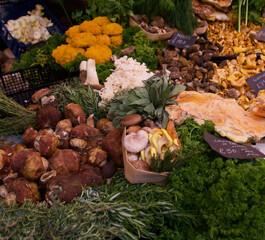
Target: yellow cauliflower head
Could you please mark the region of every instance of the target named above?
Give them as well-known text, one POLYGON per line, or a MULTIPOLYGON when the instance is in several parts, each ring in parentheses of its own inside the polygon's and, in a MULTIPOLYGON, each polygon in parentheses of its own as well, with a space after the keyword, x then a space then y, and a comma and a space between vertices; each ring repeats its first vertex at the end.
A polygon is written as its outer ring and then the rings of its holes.
POLYGON ((122 26, 120 24, 116 23, 111 23, 103 25, 101 29, 102 29, 102 33, 108 35, 118 35, 122 34, 123 30, 122 26))
POLYGON ((111 44, 115 46, 119 46, 122 45, 123 36, 121 33, 120 35, 112 36, 110 36, 111 44))
POLYGON ((57 48, 53 50, 52 55, 52 56, 58 64, 63 65, 75 59, 78 53, 81 53, 83 56, 85 52, 85 50, 81 48, 75 48, 70 45, 63 44, 57 47, 57 48))
POLYGON ((108 45, 112 44, 111 43, 111 40, 109 36, 104 34, 105 35, 98 35, 96 36, 97 42, 97 44, 108 45))
POLYGON ((108 47, 109 46, 96 44, 87 49, 84 55, 87 59, 93 59, 95 60, 97 64, 103 63, 109 61, 111 61, 110 60, 112 53, 111 49, 108 47))
POLYGON ((65 33, 68 37, 72 38, 73 37, 77 34, 80 33, 79 25, 75 25, 75 26, 69 28, 65 33))
POLYGON ((102 26, 111 22, 110 21, 108 18, 109 17, 103 16, 104 17, 100 16, 95 18, 91 21, 99 25, 100 26, 102 26))
POLYGON ((96 37, 92 34, 87 32, 84 32, 80 33, 74 36, 71 41, 71 45, 75 47, 79 47, 84 48, 89 47, 95 44, 96 42, 96 37))
POLYGON ((82 32, 86 32, 96 35, 101 34, 101 27, 99 25, 92 21, 84 21, 83 23, 79 25, 80 31, 82 32))

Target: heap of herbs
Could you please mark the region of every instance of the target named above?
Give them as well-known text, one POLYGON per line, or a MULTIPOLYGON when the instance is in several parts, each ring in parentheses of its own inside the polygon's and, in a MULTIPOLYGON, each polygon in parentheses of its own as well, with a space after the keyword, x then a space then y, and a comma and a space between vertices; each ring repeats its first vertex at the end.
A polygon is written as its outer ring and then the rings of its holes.
POLYGON ((158 49, 162 50, 165 46, 160 42, 154 42, 150 39, 146 37, 146 33, 142 31, 140 31, 140 28, 136 26, 130 26, 123 30, 123 42, 122 46, 115 48, 112 47, 112 51, 114 55, 121 56, 123 56, 122 49, 128 48, 131 47, 135 47, 134 51, 130 52, 132 53, 125 54, 129 57, 131 57, 137 61, 141 63, 145 63, 148 69, 152 71, 156 70, 158 66, 158 59, 156 53, 158 49))
POLYGON ((113 99, 111 101, 108 105, 109 109, 108 113, 113 119, 113 125, 119 128, 119 123, 121 119, 125 116, 132 114, 140 114, 144 119, 149 118, 149 119, 158 120, 161 124, 164 129, 168 122, 168 114, 165 110, 165 106, 175 104, 177 102, 171 98, 178 94, 182 91, 185 90, 185 86, 181 85, 174 85, 168 82, 168 79, 166 75, 160 76, 153 76, 150 80, 144 81, 145 85, 144 87, 137 87, 133 89, 126 92, 120 94, 113 99))
POLYGON ((6 97, 4 93, 0 90, 0 136, 9 136, 9 135, 22 133, 28 126, 34 126, 35 124, 36 113, 32 111, 26 109, 15 101, 13 99, 6 97))
POLYGON ((10 239, 26 238, 39 239, 98 239, 98 240, 115 238, 136 240, 140 238, 151 239, 155 239, 158 232, 171 218, 175 219, 178 223, 185 222, 189 223, 193 220, 192 216, 182 211, 177 205, 178 194, 173 189, 168 186, 163 186, 148 184, 134 185, 130 184, 125 180, 123 171, 119 171, 113 178, 110 184, 94 189, 89 188, 83 189, 82 195, 66 206, 57 200, 52 207, 48 207, 45 202, 40 205, 33 204, 28 201, 21 206, 14 205, 8 206, 5 204, 1 204, 0 233, 0 237, 10 239))
POLYGON ((175 191, 180 193, 181 197, 178 202, 180 207, 196 216, 196 223, 192 226, 185 224, 176 224, 173 219, 168 226, 161 228, 162 233, 158 239, 243 239, 254 239, 259 240, 264 238, 265 234, 265 210, 264 206, 265 196, 265 185, 264 181, 265 175, 265 163, 264 159, 241 160, 237 159, 228 159, 221 156, 217 153, 213 151, 203 137, 203 131, 214 133, 214 127, 213 123, 207 121, 204 125, 199 126, 188 118, 183 126, 176 127, 182 146, 178 153, 178 158, 182 159, 183 166, 174 169, 170 176, 171 184, 175 191))

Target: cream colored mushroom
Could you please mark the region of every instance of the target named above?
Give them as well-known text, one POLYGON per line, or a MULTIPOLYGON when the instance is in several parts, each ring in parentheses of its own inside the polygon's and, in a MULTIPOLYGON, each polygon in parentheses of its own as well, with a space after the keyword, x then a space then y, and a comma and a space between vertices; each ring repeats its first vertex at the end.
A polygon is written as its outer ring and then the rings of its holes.
POLYGON ((131 133, 125 136, 124 139, 124 146, 127 151, 133 153, 137 153, 141 151, 147 147, 148 143, 148 134, 146 131, 142 130, 141 130, 136 133, 131 133))

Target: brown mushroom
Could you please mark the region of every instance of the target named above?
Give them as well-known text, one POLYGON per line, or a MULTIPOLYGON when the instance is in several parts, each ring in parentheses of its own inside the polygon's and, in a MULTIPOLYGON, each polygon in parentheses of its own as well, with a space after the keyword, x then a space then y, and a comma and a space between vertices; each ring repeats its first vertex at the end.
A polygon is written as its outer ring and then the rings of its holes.
POLYGON ((102 149, 106 151, 108 156, 108 160, 111 161, 113 161, 116 165, 118 167, 122 167, 123 165, 122 150, 121 146, 122 130, 120 129, 115 129, 106 135, 105 139, 103 141, 102 145, 102 149))
POLYGON ((100 168, 91 166, 92 165, 85 164, 80 170, 78 174, 78 175, 82 177, 83 182, 83 186, 87 187, 93 185, 99 186, 101 185, 103 180, 100 168))
POLYGON ((3 185, 1 186, 0 187, 0 198, 5 198, 8 193, 8 192, 5 186, 3 185))
POLYGON ((25 150, 18 152, 15 153, 11 159, 11 160, 10 164, 13 171, 14 172, 18 174, 18 176, 22 176, 22 169, 28 156, 33 152, 34 152, 34 149, 25 149, 25 150))
POLYGON ((23 134, 23 142, 26 146, 30 148, 34 147, 34 141, 39 134, 36 130, 33 129, 33 127, 29 126, 25 131, 23 134))
POLYGON ((49 166, 51 170, 55 170, 57 173, 57 175, 67 175, 71 174, 76 173, 78 172, 80 163, 81 157, 79 153, 74 151, 70 149, 66 149, 60 150, 58 148, 49 160, 49 166))
POLYGON ((40 195, 37 184, 35 182, 31 182, 25 179, 26 178, 19 177, 21 178, 12 179, 12 185, 10 182, 9 185, 8 192, 14 192, 16 196, 16 202, 19 204, 23 204, 26 199, 31 199, 33 203, 34 202, 39 201, 41 200, 40 195))
POLYGON ((93 166, 102 167, 106 164, 107 158, 107 152, 98 147, 97 147, 89 150, 88 154, 87 163, 93 166))
POLYGON ((89 115, 88 119, 87 117, 86 125, 90 127, 95 127, 94 118, 94 114, 90 114, 92 115, 89 115))
POLYGON ((115 174, 117 170, 114 162, 112 161, 108 161, 102 168, 102 176, 105 178, 110 178, 115 174))
POLYGON ((45 134, 37 137, 34 142, 34 147, 36 151, 37 151, 42 155, 40 156, 46 157, 48 158, 52 156, 55 151, 56 150, 59 143, 59 142, 56 136, 54 135, 49 134, 45 134))
POLYGON ((0 150, 0 179, 5 176, 11 171, 10 164, 10 160, 6 152, 2 150, 0 150))
POLYGON ((53 92, 51 89, 47 88, 42 88, 44 89, 41 89, 35 92, 31 97, 32 102, 34 103, 38 103, 41 99, 41 98, 50 94, 53 92))
POLYGON ((98 128, 102 133, 107 134, 115 129, 115 128, 110 120, 106 118, 102 118, 104 119, 100 119, 97 124, 96 126, 97 130, 98 128))
POLYGON ((11 192, 7 194, 5 198, 5 201, 8 206, 10 206, 12 202, 16 202, 16 196, 15 192, 11 192))
POLYGON ((47 128, 55 128, 55 127, 60 120, 61 120, 62 116, 61 112, 55 108, 49 105, 46 105, 38 110, 36 114, 36 123, 37 127, 42 128, 40 129, 47 128))
POLYGON ((45 196, 45 200, 51 205, 57 198, 61 201, 68 203, 72 202, 74 198, 82 192, 82 187, 81 187, 83 183, 82 177, 78 175, 72 175, 68 176, 56 176, 50 179, 47 184, 45 196))
POLYGON ((9 145, 2 145, 0 148, 0 150, 6 151, 5 152, 9 158, 12 158, 13 154, 14 156, 15 151, 14 147, 13 147, 9 145))
POLYGON ((36 180, 47 170, 48 166, 48 162, 46 159, 42 158, 39 152, 34 152, 30 154, 25 161, 24 165, 22 169, 22 174, 26 179, 30 181, 34 181, 36 180))
POLYGON ((120 122, 120 126, 125 127, 134 126, 132 125, 137 125, 143 121, 142 116, 138 114, 131 114, 133 115, 129 115, 122 118, 120 122))
POLYGON ((45 188, 47 183, 49 180, 57 175, 57 172, 55 170, 51 170, 51 171, 43 173, 40 178, 39 183, 40 181, 40 186, 43 190, 45 188))
POLYGON ((66 106, 65 106, 64 110, 64 114, 66 118, 70 119, 74 126, 81 124, 85 124, 86 122, 86 118, 85 113, 81 107, 80 105, 72 103, 71 103, 66 106))

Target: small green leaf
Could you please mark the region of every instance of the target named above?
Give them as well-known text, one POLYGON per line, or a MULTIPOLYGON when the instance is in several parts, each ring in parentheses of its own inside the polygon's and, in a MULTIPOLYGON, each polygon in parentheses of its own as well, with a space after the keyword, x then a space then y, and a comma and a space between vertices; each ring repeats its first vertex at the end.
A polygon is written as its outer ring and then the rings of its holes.
POLYGON ((178 94, 186 89, 186 87, 182 85, 176 85, 172 92, 169 94, 169 98, 170 98, 178 94))
POLYGON ((144 106, 143 112, 144 111, 148 113, 153 113, 151 112, 155 111, 154 105, 152 103, 148 104, 145 108, 144 106))
POLYGON ((150 100, 147 98, 142 98, 144 99, 139 99, 131 103, 130 105, 145 105, 150 103, 150 100))

